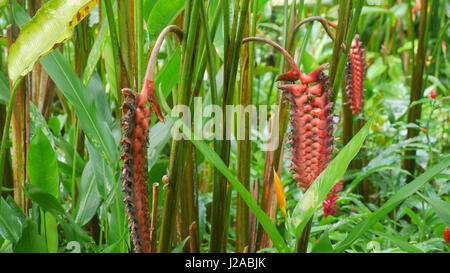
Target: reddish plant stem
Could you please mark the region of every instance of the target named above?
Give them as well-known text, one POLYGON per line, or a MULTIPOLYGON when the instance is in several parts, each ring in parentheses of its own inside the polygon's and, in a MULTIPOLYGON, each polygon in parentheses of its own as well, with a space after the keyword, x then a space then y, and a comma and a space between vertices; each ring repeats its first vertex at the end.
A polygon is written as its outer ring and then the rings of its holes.
POLYGON ((156 253, 157 247, 157 218, 158 206, 158 202, 159 184, 157 183, 153 183, 152 194, 153 197, 152 202, 152 213, 150 231, 150 252, 152 253, 156 253))

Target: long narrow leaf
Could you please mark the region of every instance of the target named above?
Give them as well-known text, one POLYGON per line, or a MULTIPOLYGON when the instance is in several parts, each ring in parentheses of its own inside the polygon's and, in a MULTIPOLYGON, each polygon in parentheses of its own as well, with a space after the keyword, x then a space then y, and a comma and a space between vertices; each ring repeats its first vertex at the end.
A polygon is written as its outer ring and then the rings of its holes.
POLYGON ((450 165, 450 155, 444 159, 438 164, 430 168, 424 173, 415 179, 411 182, 401 188, 380 208, 373 213, 364 220, 357 225, 348 236, 335 247, 335 252, 341 252, 347 248, 351 244, 374 224, 409 196, 416 192, 416 191, 436 175, 445 169, 450 165))
POLYGON ((219 156, 205 143, 199 140, 201 138, 195 137, 191 130, 183 123, 179 122, 181 124, 182 130, 187 137, 205 157, 213 165, 224 175, 241 196, 260 222, 279 252, 290 252, 290 250, 284 241, 284 240, 271 220, 257 204, 253 199, 252 195, 245 188, 236 178, 232 172, 227 167, 219 156))
POLYGON ((348 166, 352 159, 356 156, 369 132, 370 126, 372 123, 372 119, 362 128, 358 134, 354 136, 350 142, 345 146, 323 172, 317 178, 295 208, 291 219, 296 238, 299 237, 304 227, 330 191, 333 187, 345 173, 348 166))

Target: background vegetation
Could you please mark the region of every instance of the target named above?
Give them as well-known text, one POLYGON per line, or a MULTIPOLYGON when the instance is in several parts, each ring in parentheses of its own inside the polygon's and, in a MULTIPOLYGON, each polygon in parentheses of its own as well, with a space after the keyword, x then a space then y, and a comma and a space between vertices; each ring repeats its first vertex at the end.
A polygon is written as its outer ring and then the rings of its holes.
MULTIPOLYGON (((159 122, 153 113, 147 150, 150 206, 155 199, 153 219, 157 226, 157 238, 152 241, 160 252, 293 252, 298 250, 297 241, 304 230, 311 229, 306 252, 446 252, 450 249, 444 238, 444 228, 450 226, 449 85, 450 66, 446 48, 449 38, 449 2, 444 0, 400 1, 356 1, 180 0, 134 0, 66 1, 84 3, 91 11, 77 18, 81 11, 67 8, 63 14, 36 16, 27 33, 25 25, 45 2, 47 7, 62 1, 2 0, 0 4, 0 121, 2 135, 0 201, 0 252, 133 252, 121 181, 121 146, 122 88, 141 90, 149 57, 162 30, 171 23, 183 29, 183 40, 168 36, 158 56, 155 75, 157 94, 167 122, 159 122), (288 167, 291 163, 281 144, 274 152, 261 151, 262 140, 223 141, 195 140, 178 141, 172 138, 171 129, 177 118, 169 115, 174 105, 185 104, 193 108, 193 96, 202 97, 204 105, 280 105, 280 136, 283 144, 288 129, 285 99, 277 88, 276 77, 290 69, 282 54, 265 44, 240 42, 251 35, 273 40, 289 51, 306 74, 327 61, 334 102, 336 148, 335 159, 307 192, 297 186, 288 167), (366 51, 366 74, 363 112, 353 116, 341 91, 348 52, 340 50, 342 42, 348 46, 357 32, 366 51), (338 213, 324 218, 322 201, 341 177, 344 185, 337 202, 338 213), (319 23, 307 23, 294 34, 293 29, 298 22, 315 14, 338 24, 334 42, 319 23), (169 184, 165 185, 162 179, 168 173, 169 184), (16 51, 9 49, 16 39, 16 51)), ((182 127, 187 136, 192 133, 187 125, 182 127)))

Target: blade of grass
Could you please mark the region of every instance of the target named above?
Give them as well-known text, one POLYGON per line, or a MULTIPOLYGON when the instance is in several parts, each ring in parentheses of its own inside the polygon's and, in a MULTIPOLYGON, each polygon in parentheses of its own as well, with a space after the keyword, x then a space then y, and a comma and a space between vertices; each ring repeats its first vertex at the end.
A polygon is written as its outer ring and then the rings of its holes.
POLYGON ((384 216, 386 215, 393 209, 409 196, 413 194, 424 185, 429 181, 436 175, 447 168, 450 164, 450 156, 448 156, 439 163, 428 169, 421 175, 412 181, 401 188, 381 207, 374 212, 353 228, 349 235, 335 247, 335 252, 342 252, 348 247, 358 238, 367 231, 373 225, 384 216))
POLYGON ((192 133, 188 126, 181 122, 181 128, 184 134, 196 147, 205 157, 208 162, 212 164, 224 175, 234 188, 240 195, 255 215, 270 237, 278 251, 285 253, 290 252, 290 251, 276 227, 269 217, 264 213, 254 200, 250 192, 246 190, 242 184, 225 164, 216 152, 214 152, 205 142, 201 141, 199 137, 192 133))

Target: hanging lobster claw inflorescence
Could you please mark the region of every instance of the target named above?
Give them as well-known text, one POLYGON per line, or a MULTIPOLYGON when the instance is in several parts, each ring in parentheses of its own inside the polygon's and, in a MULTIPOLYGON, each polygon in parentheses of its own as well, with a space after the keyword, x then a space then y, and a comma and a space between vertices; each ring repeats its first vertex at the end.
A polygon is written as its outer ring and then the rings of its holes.
POLYGON ((290 168, 295 171, 294 178, 298 181, 297 185, 308 189, 320 173, 325 169, 332 157, 333 145, 333 116, 332 111, 334 103, 327 101, 331 90, 328 86, 328 77, 321 71, 328 65, 324 64, 307 75, 301 75, 299 79, 304 79, 303 83, 283 85, 278 88, 285 91, 285 95, 290 105, 290 125, 291 127, 290 138, 291 147, 290 151, 292 154, 291 159, 293 164, 290 168), (309 86, 308 83, 314 83, 309 86))
POLYGON ((365 65, 365 55, 364 57, 365 49, 361 47, 363 43, 359 41, 359 35, 357 34, 353 38, 349 52, 349 60, 346 66, 346 72, 347 82, 346 91, 348 98, 348 102, 353 114, 357 116, 363 108, 364 98, 364 87, 365 65))
POLYGON ((132 241, 135 247, 135 252, 149 252, 150 248, 149 234, 150 235, 148 204, 147 163, 147 148, 149 127, 151 120, 151 108, 145 104, 147 100, 143 98, 143 94, 137 93, 129 89, 123 89, 122 93, 126 97, 122 108, 124 115, 122 119, 122 127, 124 137, 122 141, 123 153, 122 158, 123 162, 122 175, 122 187, 126 196, 125 201, 131 232, 132 241))
POLYGON ((289 71, 279 76, 276 80, 294 82, 298 80, 302 83, 283 85, 278 88, 285 91, 285 95, 290 105, 290 128, 291 126, 290 138, 292 157, 291 156, 292 164, 291 169, 295 170, 294 178, 299 181, 297 185, 308 189, 317 176, 325 169, 332 157, 332 151, 334 150, 332 132, 333 134, 333 103, 328 100, 331 90, 328 86, 328 77, 322 72, 329 64, 323 64, 308 74, 303 74, 292 57, 286 50, 276 43, 268 39, 256 37, 248 37, 243 40, 243 43, 254 41, 263 42, 269 44, 279 51, 285 56, 291 67, 289 71))
POLYGON ((161 33, 156 42, 151 55, 143 83, 143 86, 140 93, 134 92, 133 90, 126 88, 122 90, 125 99, 122 109, 124 114, 121 125, 123 132, 123 139, 121 143, 123 148, 122 161, 123 159, 122 175, 121 175, 123 190, 126 196, 125 200, 126 208, 131 234, 131 238, 135 248, 135 252, 148 252, 153 251, 150 235, 149 211, 148 198, 149 193, 148 189, 147 176, 148 171, 147 164, 147 147, 149 131, 151 121, 152 107, 159 120, 165 121, 161 111, 160 106, 155 91, 153 72, 159 50, 166 35, 172 32, 176 34, 181 41, 182 31, 176 26, 172 25, 165 28, 161 33))

